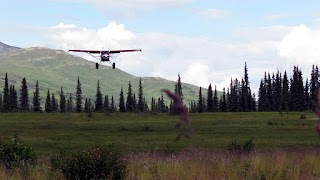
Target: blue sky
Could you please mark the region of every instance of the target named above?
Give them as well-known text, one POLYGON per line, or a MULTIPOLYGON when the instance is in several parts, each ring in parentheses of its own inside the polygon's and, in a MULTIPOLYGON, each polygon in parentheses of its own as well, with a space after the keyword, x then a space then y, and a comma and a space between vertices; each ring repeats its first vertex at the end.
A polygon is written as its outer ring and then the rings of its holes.
POLYGON ((138 48, 143 50, 143 54, 126 54, 117 59, 119 68, 137 76, 158 76, 172 80, 177 79, 177 73, 181 74, 182 81, 206 87, 211 83, 221 89, 228 86, 231 78, 242 78, 244 63, 247 62, 253 89, 257 89, 260 80, 263 76, 265 71, 272 73, 279 69, 281 71, 292 71, 294 65, 298 65, 307 77, 313 64, 317 63, 320 58, 320 40, 320 1, 312 0, 307 1, 287 0, 230 0, 226 1, 216 0, 124 0, 120 1, 110 0, 30 0, 27 5, 17 0, 1 2, 0 31, 0 41, 12 45, 21 47, 42 46, 50 48, 67 50, 73 48, 107 49, 138 48))

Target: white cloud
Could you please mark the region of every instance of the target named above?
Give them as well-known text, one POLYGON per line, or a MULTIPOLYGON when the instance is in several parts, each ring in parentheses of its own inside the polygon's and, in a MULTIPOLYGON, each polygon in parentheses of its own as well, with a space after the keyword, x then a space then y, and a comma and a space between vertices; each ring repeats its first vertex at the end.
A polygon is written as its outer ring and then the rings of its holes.
POLYGON ((137 48, 142 49, 142 53, 131 53, 123 54, 114 60, 119 68, 127 72, 136 76, 159 76, 163 78, 176 81, 178 73, 180 73, 182 81, 201 86, 207 88, 210 83, 214 86, 217 85, 218 90, 229 87, 231 77, 241 79, 244 73, 244 65, 247 61, 249 80, 253 91, 258 89, 259 83, 265 72, 275 73, 278 69, 282 72, 287 69, 288 75, 292 70, 294 65, 308 64, 303 73, 309 75, 312 64, 317 62, 320 58, 320 50, 318 45, 320 34, 318 30, 312 30, 305 26, 289 27, 280 27, 278 31, 271 28, 266 31, 276 33, 272 35, 269 34, 265 35, 259 30, 248 30, 252 32, 257 31, 256 38, 235 42, 219 42, 213 39, 206 37, 199 37, 181 36, 157 32, 133 33, 126 29, 124 25, 114 22, 110 22, 106 27, 102 27, 98 29, 91 29, 65 24, 60 24, 51 28, 48 36, 52 44, 56 44, 56 48, 67 50, 72 48, 81 49, 117 49, 137 48), (270 40, 258 36, 266 36, 277 37, 270 40))
POLYGON ((319 62, 320 56, 320 48, 319 44, 320 40, 320 29, 311 29, 305 25, 301 25, 294 27, 290 32, 286 34, 279 45, 278 50, 279 56, 285 59, 288 63, 292 64, 296 64, 304 67, 307 66, 311 66, 312 64, 316 64, 319 62))

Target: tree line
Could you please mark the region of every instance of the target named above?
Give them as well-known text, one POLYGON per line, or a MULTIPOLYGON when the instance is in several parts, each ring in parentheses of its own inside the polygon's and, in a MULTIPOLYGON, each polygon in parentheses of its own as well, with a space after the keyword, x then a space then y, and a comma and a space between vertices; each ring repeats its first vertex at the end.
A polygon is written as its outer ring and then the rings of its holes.
MULTIPOLYGON (((18 95, 15 85, 9 85, 8 80, 8 75, 6 72, 5 78, 5 82, 2 95, 0 93, 0 112, 4 113, 13 112, 58 112, 62 113, 69 112, 81 113, 84 112, 88 113, 93 112, 104 112, 108 113, 119 112, 169 112, 170 108, 165 103, 163 95, 161 97, 157 98, 152 97, 150 108, 144 95, 142 83, 140 78, 139 82, 138 97, 132 90, 131 82, 128 83, 128 90, 126 99, 122 87, 121 87, 119 100, 117 104, 113 96, 103 95, 100 89, 100 84, 98 79, 97 84, 97 90, 94 101, 90 98, 84 98, 82 94, 80 78, 78 76, 77 83, 76 92, 73 96, 73 93, 65 94, 62 86, 58 99, 54 93, 50 93, 50 89, 47 90, 47 95, 45 99, 44 106, 41 105, 41 100, 38 80, 36 83, 32 98, 32 102, 29 102, 29 92, 26 79, 24 77, 21 83, 21 88, 18 95)), ((179 80, 180 85, 181 87, 181 82, 179 80)))
MULTIPOLYGON (((193 101, 189 103, 187 108, 190 113, 215 112, 241 112, 264 111, 302 111, 310 109, 314 109, 316 100, 316 93, 319 88, 319 73, 318 66, 313 65, 310 79, 303 82, 302 73, 298 66, 294 66, 292 77, 289 80, 286 70, 283 75, 279 71, 271 74, 266 72, 261 80, 257 97, 255 93, 252 93, 249 80, 247 64, 245 62, 244 75, 241 80, 231 78, 230 85, 227 89, 223 87, 222 95, 218 96, 216 86, 209 85, 206 97, 203 95, 201 86, 198 93, 199 97, 197 101, 193 101)), ((152 97, 149 105, 144 95, 142 83, 140 77, 137 96, 133 92, 130 80, 128 84, 128 90, 125 97, 123 88, 121 87, 118 101, 116 102, 113 96, 103 95, 100 89, 99 79, 97 83, 96 99, 84 98, 82 94, 80 78, 78 76, 75 96, 71 93, 65 94, 62 86, 60 92, 59 97, 56 97, 54 93, 50 93, 50 89, 47 90, 47 94, 44 106, 41 106, 41 99, 39 93, 39 83, 37 80, 32 98, 32 102, 29 102, 29 93, 26 78, 22 79, 19 95, 14 85, 9 85, 7 72, 5 78, 5 82, 2 95, 0 93, 0 112, 6 113, 11 112, 59 112, 63 113, 68 112, 72 112, 79 113, 84 112, 88 113, 93 112, 105 112, 109 113, 118 112, 133 112, 174 113, 174 102, 170 101, 169 106, 164 99, 163 94, 157 98, 152 97)), ((183 92, 180 75, 178 75, 178 79, 173 90, 183 99, 183 92)))
POLYGON ((244 72, 244 76, 241 80, 235 79, 231 79, 230 85, 227 89, 223 88, 222 95, 218 98, 216 87, 216 85, 213 91, 211 84, 209 85, 207 95, 206 97, 203 96, 201 86, 199 90, 199 100, 189 103, 189 112, 195 113, 196 112, 242 112, 261 111, 259 112, 268 111, 302 111, 311 109, 314 110, 316 103, 316 94, 319 89, 319 71, 318 66, 313 65, 312 68, 310 80, 306 79, 304 83, 302 76, 302 73, 298 66, 294 66, 292 77, 289 79, 286 70, 283 75, 278 71, 272 74, 265 72, 264 76, 261 80, 258 92, 258 99, 256 99, 256 94, 251 91, 248 74, 248 70, 245 62, 244 72))

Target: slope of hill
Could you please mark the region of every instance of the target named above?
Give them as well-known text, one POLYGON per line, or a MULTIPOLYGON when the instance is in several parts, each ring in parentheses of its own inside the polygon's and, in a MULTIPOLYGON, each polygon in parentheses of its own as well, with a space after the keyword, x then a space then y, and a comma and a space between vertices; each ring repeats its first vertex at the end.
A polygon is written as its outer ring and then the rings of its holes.
POLYGON ((0 43, 0 53, 4 51, 9 51, 21 49, 21 48, 8 45, 1 42, 0 43))
MULTIPOLYGON (((100 66, 99 70, 95 70, 95 63, 80 58, 60 50, 52 50, 52 49, 36 47, 37 48, 30 48, 13 51, 7 51, 0 53, 0 88, 3 89, 4 83, 5 73, 8 73, 9 85, 15 85, 16 90, 20 90, 22 78, 25 77, 28 85, 30 99, 34 91, 35 84, 37 80, 39 81, 40 91, 43 103, 48 89, 58 97, 60 92, 60 88, 63 87, 65 94, 69 93, 76 94, 77 79, 79 76, 81 82, 82 94, 84 98, 90 98, 95 100, 98 79, 100 82, 100 87, 102 94, 110 96, 108 97, 114 96, 115 101, 118 102, 120 90, 122 86, 125 96, 128 90, 128 82, 131 82, 133 92, 138 94, 138 90, 139 78, 131 75, 118 69, 113 69, 108 66, 100 66)), ((151 97, 161 97, 161 88, 167 88, 173 90, 175 82, 156 77, 142 77, 142 83, 144 92, 149 104, 151 100, 151 97)), ((199 87, 193 85, 182 83, 185 103, 198 99, 199 87)), ((206 90, 204 90, 202 94, 206 95, 206 90)))

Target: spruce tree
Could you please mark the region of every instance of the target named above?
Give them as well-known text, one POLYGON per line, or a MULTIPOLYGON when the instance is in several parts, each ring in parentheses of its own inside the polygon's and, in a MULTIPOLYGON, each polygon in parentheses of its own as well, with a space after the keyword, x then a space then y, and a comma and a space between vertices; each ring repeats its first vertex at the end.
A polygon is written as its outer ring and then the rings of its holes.
POLYGON ((198 112, 200 113, 204 112, 203 100, 202 93, 202 89, 200 86, 199 92, 198 107, 198 112))
POLYGON ((110 107, 111 105, 110 109, 110 113, 112 113, 116 112, 115 104, 113 95, 111 98, 111 102, 110 107))
POLYGON ((9 111, 12 112, 17 112, 18 110, 18 100, 17 93, 13 84, 12 86, 11 84, 10 88, 9 92, 10 90, 9 98, 10 96, 10 102, 9 111))
POLYGON ((282 82, 282 86, 281 101, 281 109, 284 111, 288 111, 289 107, 288 108, 290 95, 289 88, 289 83, 286 71, 285 70, 282 82))
POLYGON ((216 86, 215 87, 213 101, 213 112, 218 112, 218 107, 219 109, 218 104, 218 98, 216 86))
POLYGON ((123 88, 121 87, 120 95, 119 100, 119 111, 122 112, 126 112, 125 100, 124 97, 123 92, 123 88))
POLYGON ((41 112, 42 110, 40 103, 41 100, 39 94, 39 85, 38 80, 36 83, 35 90, 33 98, 33 111, 36 112, 41 112))
POLYGON ((222 96, 220 102, 220 111, 222 112, 226 112, 227 110, 227 105, 226 92, 224 87, 223 89, 222 96))
POLYGON ((211 84, 210 83, 208 88, 207 95, 207 112, 214 112, 214 106, 213 93, 211 84))
POLYGON ((9 112, 10 104, 9 89, 8 80, 8 76, 6 72, 5 79, 5 83, 3 91, 3 112, 5 113, 9 112))
POLYGON ((60 96, 60 111, 61 113, 65 113, 66 111, 66 98, 63 91, 63 87, 61 87, 60 96))
POLYGON ((89 108, 90 108, 88 99, 86 97, 85 101, 84 110, 85 113, 89 113, 89 108))
POLYGON ((177 82, 175 86, 175 93, 179 95, 183 101, 183 97, 182 86, 181 81, 180 74, 178 74, 178 78, 177 82))
POLYGON ((128 90, 126 102, 126 107, 125 105, 126 109, 126 112, 133 112, 134 110, 134 100, 132 91, 132 87, 130 82, 129 80, 128 86, 128 90))
POLYGON ((30 107, 29 100, 28 90, 27 83, 25 78, 23 78, 21 86, 19 101, 20 103, 20 111, 25 112, 26 112, 30 111, 30 107))
POLYGON ((52 112, 52 109, 51 104, 52 106, 51 101, 50 92, 48 88, 47 95, 45 105, 45 112, 49 112, 48 113, 52 112))
POLYGON ((72 96, 72 95, 70 92, 69 99, 67 101, 67 112, 74 112, 74 106, 72 96))
POLYGON ((245 61, 244 74, 244 78, 242 79, 241 86, 240 103, 240 111, 242 111, 247 112, 251 110, 251 106, 250 101, 251 103, 251 92, 249 80, 248 73, 248 71, 246 62, 245 61))
POLYGON ((105 113, 110 112, 110 105, 108 95, 105 95, 103 106, 103 110, 105 113))
POLYGON ((309 88, 309 84, 308 77, 306 80, 304 92, 305 94, 305 109, 303 110, 309 110, 311 107, 310 99, 309 88))
POLYGON ((98 79, 97 86, 96 98, 95 103, 95 111, 98 112, 102 112, 103 108, 103 96, 100 89, 99 81, 98 79))
POLYGON ((83 109, 82 108, 82 95, 81 84, 79 78, 79 76, 77 82, 76 97, 76 109, 75 109, 77 113, 81 113, 83 109))
POLYGON ((144 112, 145 110, 145 104, 143 96, 143 89, 141 79, 140 77, 139 82, 139 87, 138 102, 138 108, 139 112, 144 112))
POLYGON ((58 112, 58 106, 57 99, 56 99, 54 94, 52 92, 51 99, 51 104, 52 112, 58 112))
POLYGON ((311 109, 315 109, 316 105, 317 95, 319 88, 319 73, 318 66, 313 65, 312 68, 310 84, 310 97, 311 109))

